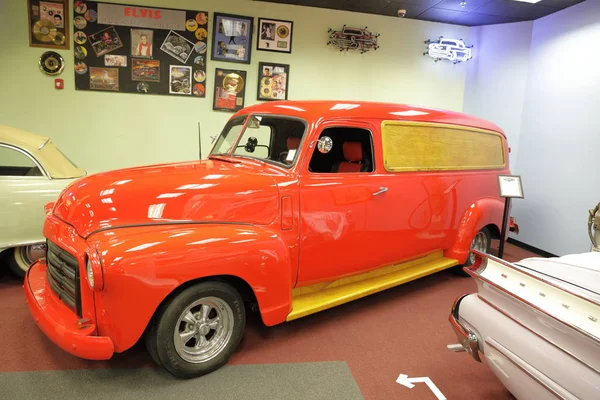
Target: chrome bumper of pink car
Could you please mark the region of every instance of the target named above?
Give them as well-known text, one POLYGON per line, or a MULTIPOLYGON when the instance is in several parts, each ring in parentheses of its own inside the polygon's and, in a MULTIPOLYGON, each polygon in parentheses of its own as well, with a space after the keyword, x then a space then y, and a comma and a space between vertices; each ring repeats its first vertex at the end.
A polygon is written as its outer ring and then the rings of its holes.
POLYGON ((458 314, 460 303, 468 294, 464 294, 456 298, 453 304, 449 318, 449 321, 455 333, 460 344, 465 351, 470 354, 475 361, 481 362, 481 359, 479 355, 479 341, 477 335, 459 321, 459 314, 458 314))

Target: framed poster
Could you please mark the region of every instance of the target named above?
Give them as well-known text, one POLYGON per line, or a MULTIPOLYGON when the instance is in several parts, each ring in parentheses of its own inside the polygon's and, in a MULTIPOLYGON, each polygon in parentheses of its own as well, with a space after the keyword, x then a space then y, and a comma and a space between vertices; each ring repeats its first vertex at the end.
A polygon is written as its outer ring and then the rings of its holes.
POLYGON ((87 90, 129 93, 197 97, 206 97, 204 79, 206 75, 208 12, 203 11, 160 8, 93 1, 84 1, 74 0, 73 5, 75 86, 77 90, 87 90))
POLYGON ((260 18, 258 20, 258 27, 257 50, 269 51, 276 52, 291 53, 292 49, 293 23, 292 21, 277 20, 260 18))
POLYGON ((499 174, 498 179, 500 194, 501 197, 510 198, 524 198, 523 190, 522 186, 521 177, 516 175, 512 176, 500 175, 499 174))
POLYGON ((70 43, 69 34, 70 30, 69 7, 67 0, 53 0, 49 1, 27 0, 29 27, 29 43, 30 47, 39 47, 61 49, 70 49, 70 43))
POLYGON ((214 60, 250 64, 251 47, 253 28, 253 17, 242 16, 229 14, 215 13, 213 24, 213 31, 211 59, 214 60))
POLYGON ((272 63, 260 62, 259 64, 258 77, 258 85, 257 100, 269 101, 276 100, 288 100, 289 65, 272 63))
POLYGON ((213 110, 236 112, 244 107, 244 103, 246 76, 246 72, 244 71, 215 68, 215 89, 213 101, 213 110))

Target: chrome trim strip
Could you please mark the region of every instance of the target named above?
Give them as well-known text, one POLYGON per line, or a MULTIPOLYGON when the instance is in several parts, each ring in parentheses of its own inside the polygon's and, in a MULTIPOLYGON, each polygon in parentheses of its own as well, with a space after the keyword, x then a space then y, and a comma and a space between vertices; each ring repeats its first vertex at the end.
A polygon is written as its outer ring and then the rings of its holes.
POLYGON ((516 266, 506 261, 491 255, 481 252, 477 250, 472 250, 472 252, 481 257, 490 259, 511 269, 543 283, 565 292, 595 305, 600 306, 600 302, 597 301, 591 297, 576 293, 561 286, 555 284, 551 282, 540 278, 540 277, 530 273, 526 269, 526 267, 517 268, 516 266))
MULTIPOLYGON (((528 371, 516 362, 508 355, 502 350, 500 348, 493 344, 486 338, 485 343, 486 344, 494 349, 504 356, 506 360, 507 360, 527 375, 534 380, 542 387, 557 398, 563 400, 569 400, 569 399, 556 392, 553 388, 550 387, 539 379, 529 371, 528 371)), ((550 378, 546 377, 549 380, 553 382, 560 387, 560 386, 550 378)), ((511 350, 505 349, 509 352, 511 350)), ((500 344, 497 345, 501 346, 500 344)))
POLYGON ((497 311, 517 324, 546 342, 565 354, 569 356, 583 365, 587 367, 596 373, 600 374, 600 370, 587 363, 572 353, 560 347, 556 344, 533 330, 525 325, 507 312, 501 309, 497 306, 493 304, 488 300, 478 293, 477 295, 479 299, 497 311))
POLYGON ((475 361, 482 362, 479 353, 480 349, 478 336, 469 329, 459 322, 459 314, 458 312, 460 303, 468 294, 463 294, 455 299, 452 306, 451 312, 448 319, 460 344, 467 353, 470 354, 475 361))
MULTIPOLYGON (((587 337, 600 344, 600 338, 597 337, 575 326, 570 323, 559 318, 553 315, 531 303, 525 300, 513 293, 507 290, 493 282, 485 278, 466 268, 463 269, 473 278, 477 279, 488 284, 493 287, 513 298, 523 303, 537 311, 576 331, 587 337)), ((560 290, 562 288, 556 288, 560 290)), ((519 272, 521 271, 515 270, 519 272)))
POLYGON ((48 173, 32 154, 25 150, 15 146, 3 143, 0 143, 0 147, 3 147, 11 149, 21 153, 33 161, 35 165, 39 168, 44 177, 51 179, 48 173))

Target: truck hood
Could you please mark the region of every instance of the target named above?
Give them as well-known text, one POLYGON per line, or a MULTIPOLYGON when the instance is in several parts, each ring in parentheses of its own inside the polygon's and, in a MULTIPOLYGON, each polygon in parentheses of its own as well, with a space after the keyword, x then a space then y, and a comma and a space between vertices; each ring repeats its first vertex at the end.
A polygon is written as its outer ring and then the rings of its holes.
POLYGON ((75 228, 80 236, 87 237, 97 230, 137 225, 149 225, 173 222, 269 224, 276 216, 278 209, 278 189, 274 179, 266 174, 260 174, 258 167, 244 163, 231 163, 215 160, 158 165, 125 169, 91 175, 76 181, 65 189, 52 210, 54 215, 75 228))

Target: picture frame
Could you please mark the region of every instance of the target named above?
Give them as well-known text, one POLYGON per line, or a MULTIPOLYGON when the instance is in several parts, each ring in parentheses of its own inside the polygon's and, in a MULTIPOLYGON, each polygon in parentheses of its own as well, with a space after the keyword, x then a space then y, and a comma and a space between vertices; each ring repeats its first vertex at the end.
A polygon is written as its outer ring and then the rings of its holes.
POLYGON ((243 108, 245 103, 246 75, 246 71, 216 68, 214 81, 215 83, 213 97, 213 110, 218 111, 236 112, 243 108))
POLYGON ((51 0, 45 1, 41 0, 27 0, 29 33, 29 47, 36 47, 69 50, 71 42, 70 37, 70 23, 69 10, 70 6, 68 0, 51 0))
POLYGON ((257 50, 284 53, 292 53, 293 26, 293 21, 282 20, 263 18, 259 18, 258 21, 257 44, 256 46, 257 50))
POLYGON ((517 175, 498 175, 498 183, 499 187, 500 197, 509 198, 524 198, 521 176, 517 175))
POLYGON ((257 96, 257 100, 262 101, 267 101, 288 100, 289 76, 290 67, 288 64, 284 64, 265 62, 259 62, 258 75, 257 96))
POLYGON ((254 17, 220 13, 214 13, 212 39, 211 60, 237 63, 250 64, 251 56, 253 28, 254 17))

